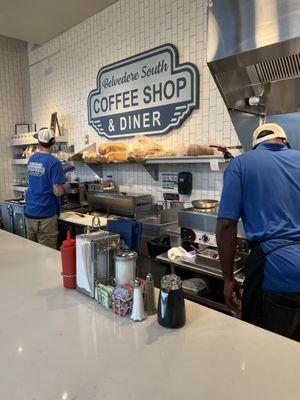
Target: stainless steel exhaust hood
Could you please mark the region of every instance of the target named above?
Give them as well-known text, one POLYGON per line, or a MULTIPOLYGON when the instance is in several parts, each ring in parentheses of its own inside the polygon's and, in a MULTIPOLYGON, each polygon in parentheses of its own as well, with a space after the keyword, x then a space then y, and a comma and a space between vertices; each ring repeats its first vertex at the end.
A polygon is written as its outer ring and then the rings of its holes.
POLYGON ((247 151, 251 146, 251 135, 254 129, 262 119, 269 121, 281 123, 288 133, 290 142, 298 147, 299 141, 297 137, 300 105, 300 0, 209 0, 208 5, 208 43, 207 62, 210 70, 226 104, 242 145, 247 151))

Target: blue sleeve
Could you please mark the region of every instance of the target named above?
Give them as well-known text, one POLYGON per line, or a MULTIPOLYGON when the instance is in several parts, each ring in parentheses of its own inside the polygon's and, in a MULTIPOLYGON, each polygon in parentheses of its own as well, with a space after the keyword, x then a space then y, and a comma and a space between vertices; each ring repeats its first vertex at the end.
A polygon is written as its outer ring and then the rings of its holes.
POLYGON ((55 163, 54 162, 50 170, 50 180, 52 185, 59 184, 63 184, 65 181, 62 164, 57 159, 55 163))
POLYGON ((223 187, 219 209, 218 216, 219 219, 230 219, 236 221, 238 221, 241 215, 242 205, 242 186, 240 168, 240 164, 238 159, 233 159, 229 164, 227 168, 224 173, 223 187))

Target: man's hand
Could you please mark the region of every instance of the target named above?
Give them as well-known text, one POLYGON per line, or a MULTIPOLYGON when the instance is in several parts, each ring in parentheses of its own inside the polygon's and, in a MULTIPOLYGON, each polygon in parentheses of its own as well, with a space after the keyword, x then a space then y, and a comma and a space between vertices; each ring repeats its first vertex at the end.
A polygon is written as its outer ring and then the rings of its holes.
POLYGON ((240 305, 236 300, 241 300, 241 294, 237 283, 235 279, 232 280, 224 281, 224 289, 223 293, 224 293, 225 302, 228 308, 238 314, 241 310, 240 305))

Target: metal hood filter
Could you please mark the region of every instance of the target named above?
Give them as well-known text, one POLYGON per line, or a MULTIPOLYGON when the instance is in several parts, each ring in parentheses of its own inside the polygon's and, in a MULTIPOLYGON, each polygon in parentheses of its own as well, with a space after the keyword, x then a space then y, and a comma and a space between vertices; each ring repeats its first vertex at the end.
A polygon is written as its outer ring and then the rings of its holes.
POLYGON ((246 150, 251 147, 251 136, 254 129, 263 120, 280 123, 288 133, 289 139, 293 146, 298 146, 296 123, 300 116, 300 65, 300 5, 298 0, 211 0, 208 6, 208 47, 207 62, 211 72, 226 104, 240 140, 246 150))

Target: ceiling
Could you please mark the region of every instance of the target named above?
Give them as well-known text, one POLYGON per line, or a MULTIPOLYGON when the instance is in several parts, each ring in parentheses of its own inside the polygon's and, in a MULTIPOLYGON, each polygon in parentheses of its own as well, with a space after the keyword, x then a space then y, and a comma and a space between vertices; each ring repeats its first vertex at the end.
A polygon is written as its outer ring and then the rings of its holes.
POLYGON ((77 24, 107 7, 116 2, 118 0, 23 0, 0 0, 0 35, 7 36, 27 41, 31 43, 41 44, 62 33, 77 24))

